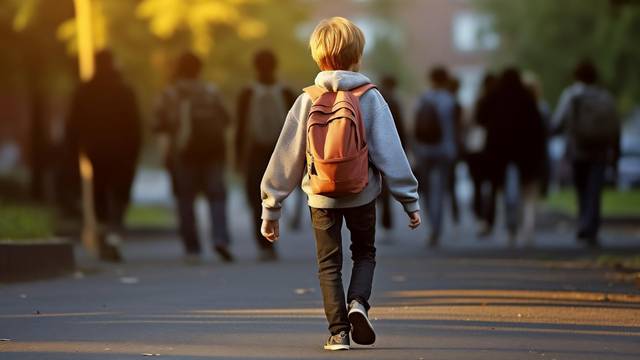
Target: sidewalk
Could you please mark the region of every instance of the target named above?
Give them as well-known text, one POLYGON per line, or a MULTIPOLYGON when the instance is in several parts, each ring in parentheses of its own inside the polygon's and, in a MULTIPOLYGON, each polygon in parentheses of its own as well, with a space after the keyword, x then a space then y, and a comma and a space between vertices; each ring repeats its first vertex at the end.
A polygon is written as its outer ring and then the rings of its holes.
MULTIPOLYGON (((481 241, 475 238, 472 218, 464 206, 458 227, 447 220, 441 250, 426 249, 426 225, 413 232, 406 227, 406 217, 398 204, 394 204, 395 231, 378 233, 378 260, 371 315, 379 339, 375 347, 359 347, 345 354, 325 353, 321 346, 327 334, 315 266, 315 245, 311 235, 308 211, 304 205, 288 199, 281 227, 282 237, 277 245, 282 261, 268 264, 258 263, 250 218, 242 192, 232 187, 228 207, 233 251, 239 262, 224 266, 209 252, 207 221, 201 221, 202 242, 207 253, 204 264, 189 267, 181 261, 182 248, 175 232, 133 232, 124 247, 125 265, 110 265, 97 262, 79 249, 77 256, 80 270, 73 276, 52 281, 0 286, 0 337, 12 340, 0 342, 1 359, 133 359, 155 354, 168 359, 326 359, 337 357, 371 359, 626 359, 640 357, 640 292, 628 284, 617 282, 608 271, 593 266, 597 253, 580 248, 574 240, 570 221, 543 222, 534 249, 507 249, 501 211, 494 236, 481 241), (288 225, 293 213, 300 212, 302 221, 301 231, 292 231, 288 225)), ((615 228, 604 229, 603 242, 608 251, 621 252, 639 248, 639 233, 615 228)), ((164 178, 153 172, 144 174, 137 201, 155 203, 169 199, 164 178)), ((206 207, 203 201, 197 205, 200 219, 207 219, 206 207)), ((344 280, 349 278, 349 268, 345 266, 344 280)))
MULTIPOLYGON (((24 359, 137 359, 156 354, 165 359, 588 359, 635 359, 640 357, 640 293, 628 284, 616 282, 606 270, 593 267, 594 254, 576 247, 570 228, 545 230, 538 234, 539 250, 505 250, 504 238, 499 231, 495 239, 481 242, 473 238, 470 225, 454 231, 449 224, 441 251, 428 251, 423 240, 427 230, 408 231, 401 209, 396 207, 396 231, 380 237, 371 317, 379 335, 375 347, 356 347, 351 351, 338 354, 323 351, 321 346, 327 335, 316 274, 314 246, 305 209, 303 232, 289 231, 284 220, 279 249, 282 257, 279 263, 258 263, 241 194, 232 191, 230 202, 233 249, 239 261, 226 266, 210 255, 201 266, 187 266, 181 260, 181 247, 175 235, 153 235, 153 241, 128 241, 124 247, 125 265, 102 265, 79 252, 80 271, 73 276, 52 281, 0 286, 0 339, 1 360, 24 359)), ((606 233, 606 244, 622 250, 638 242, 635 234, 606 233)), ((344 279, 349 279, 349 269, 345 269, 344 279)))

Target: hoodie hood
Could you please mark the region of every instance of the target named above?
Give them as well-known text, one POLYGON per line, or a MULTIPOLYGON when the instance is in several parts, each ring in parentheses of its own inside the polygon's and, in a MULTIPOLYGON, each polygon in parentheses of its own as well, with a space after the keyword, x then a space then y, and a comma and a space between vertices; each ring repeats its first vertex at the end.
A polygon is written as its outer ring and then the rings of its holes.
POLYGON ((366 76, 361 73, 341 70, 335 71, 323 71, 318 74, 315 79, 315 85, 322 87, 331 92, 350 90, 363 85, 367 84, 372 82, 366 76))

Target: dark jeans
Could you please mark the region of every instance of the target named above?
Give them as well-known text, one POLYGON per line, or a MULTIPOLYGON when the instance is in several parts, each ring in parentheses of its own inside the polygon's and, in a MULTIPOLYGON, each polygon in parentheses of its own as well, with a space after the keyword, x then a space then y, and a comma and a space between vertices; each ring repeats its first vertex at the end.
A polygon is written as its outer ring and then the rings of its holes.
POLYGON ((481 153, 470 153, 466 155, 466 160, 473 185, 473 212, 477 220, 484 221, 490 228, 493 226, 495 214, 495 195, 493 191, 490 177, 486 167, 486 156, 481 153))
POLYGON ((111 231, 121 231, 123 228, 124 217, 130 200, 130 191, 135 173, 135 161, 123 162, 117 162, 112 159, 91 159, 93 170, 93 186, 94 206, 97 220, 102 224, 107 226, 111 231))
POLYGON ((267 167, 273 150, 273 147, 263 147, 255 145, 250 148, 250 152, 248 156, 246 180, 246 192, 252 212, 252 219, 255 225, 254 230, 255 238, 259 248, 264 249, 272 248, 274 245, 263 237, 260 230, 261 225, 262 207, 261 192, 260 187, 262 178, 267 167))
POLYGON ((347 304, 353 300, 357 300, 369 309, 368 302, 371 292, 374 271, 376 263, 375 259, 376 249, 374 244, 375 239, 376 210, 374 201, 366 205, 354 208, 334 209, 327 209, 311 208, 311 216, 316 242, 318 269, 318 275, 322 292, 325 314, 329 324, 329 331, 333 334, 350 330, 350 324, 348 318, 347 304), (351 234, 351 243, 350 247, 353 264, 351 278, 345 303, 345 298, 341 273, 343 260, 341 231, 343 218, 351 234))
POLYGON ((604 183, 606 166, 604 162, 575 161, 573 164, 573 177, 577 193, 578 207, 579 212, 578 217, 578 236, 585 238, 596 239, 598 234, 601 220, 601 196, 604 183))
POLYGON ((226 213, 226 194, 223 168, 222 164, 198 164, 178 163, 173 171, 174 181, 177 199, 180 224, 180 231, 186 252, 194 255, 201 251, 197 228, 194 206, 197 196, 200 192, 204 193, 209 204, 210 217, 212 225, 212 238, 214 246, 228 247, 229 241, 226 213))

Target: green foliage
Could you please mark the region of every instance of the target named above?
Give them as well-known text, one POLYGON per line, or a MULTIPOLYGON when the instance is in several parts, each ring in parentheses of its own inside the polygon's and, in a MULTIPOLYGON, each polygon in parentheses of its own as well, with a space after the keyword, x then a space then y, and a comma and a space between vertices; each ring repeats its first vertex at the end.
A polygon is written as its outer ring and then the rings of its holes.
MULTIPOLYGON (((604 216, 640 216, 640 191, 636 190, 628 191, 621 191, 607 190, 603 193, 602 204, 602 211, 604 216)), ((546 202, 547 206, 553 209, 561 211, 571 215, 575 215, 577 211, 577 204, 575 191, 571 190, 561 190, 550 194, 546 202)))
MULTIPOLYGON (((308 4, 301 0, 264 1, 260 0, 145 0, 93 0, 96 23, 101 36, 95 41, 112 49, 127 80, 135 88, 140 100, 140 107, 146 119, 150 120, 154 100, 160 91, 170 80, 174 59, 184 50, 193 50, 205 59, 204 77, 219 84, 231 105, 240 87, 253 79, 252 57, 255 51, 264 47, 272 48, 281 59, 281 76, 298 89, 312 81, 315 66, 309 57, 305 42, 297 38, 296 30, 307 18, 308 4)), ((74 55, 66 50, 75 49, 73 1, 25 0, 0 0, 0 44, 5 51, 0 59, 0 88, 10 88, 30 77, 37 77, 46 94, 62 98, 71 91, 72 84, 77 81, 74 55), (27 66, 24 57, 35 60, 33 66, 27 66)))
POLYGON ((169 208, 160 206, 155 206, 133 205, 127 211, 125 222, 128 227, 134 228, 138 227, 161 228, 175 228, 176 224, 175 211, 169 208))
POLYGON ((640 6, 633 4, 618 6, 613 6, 611 0, 537 0, 533 1, 519 0, 475 0, 478 8, 494 17, 494 29, 501 37, 501 49, 496 55, 495 63, 497 67, 507 64, 516 64, 537 73, 543 81, 545 92, 550 99, 557 99, 562 89, 570 82, 573 69, 578 60, 585 57, 593 59, 599 67, 603 81, 618 96, 621 109, 626 111, 637 105, 640 93, 640 48, 636 43, 640 38, 640 6))
POLYGON ((0 204, 0 240, 41 239, 51 237, 53 233, 54 217, 50 209, 37 206, 0 204))

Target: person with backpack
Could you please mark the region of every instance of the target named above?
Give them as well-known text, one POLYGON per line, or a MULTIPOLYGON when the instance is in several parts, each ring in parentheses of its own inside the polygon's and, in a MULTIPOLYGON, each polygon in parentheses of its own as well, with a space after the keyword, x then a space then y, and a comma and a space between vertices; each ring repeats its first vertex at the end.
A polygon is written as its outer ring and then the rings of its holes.
POLYGON ((161 95, 156 111, 157 121, 156 131, 166 137, 166 164, 172 177, 174 193, 177 197, 180 232, 188 261, 198 261, 202 252, 199 240, 194 207, 197 195, 201 192, 205 194, 209 205, 212 233, 213 249, 225 263, 233 261, 233 257, 229 250, 230 239, 227 226, 226 205, 226 193, 224 179, 225 145, 224 133, 230 124, 230 120, 219 93, 215 86, 199 78, 202 66, 201 60, 193 53, 185 53, 178 60, 174 83, 167 87, 161 95))
POLYGON ((427 242, 429 248, 438 246, 441 234, 443 207, 448 185, 448 176, 451 165, 457 155, 457 144, 455 131, 456 111, 456 102, 448 88, 450 76, 443 66, 436 66, 428 73, 432 88, 421 95, 419 100, 415 117, 414 140, 414 153, 417 161, 416 168, 424 205, 427 209, 430 225, 430 232, 427 242))
POLYGON ((350 21, 340 16, 323 20, 317 25, 310 38, 311 55, 322 71, 315 77, 315 85, 306 88, 291 108, 261 183, 262 200, 262 233, 270 242, 279 239, 279 221, 283 200, 300 184, 307 195, 316 242, 318 273, 330 335, 324 345, 326 350, 345 350, 350 348, 349 331, 355 344, 372 345, 377 337, 367 316, 376 260, 375 234, 376 216, 375 202, 380 192, 383 177, 393 197, 402 204, 410 220, 408 225, 413 229, 420 225, 417 184, 404 152, 388 106, 383 97, 367 77, 358 72, 365 42, 363 32, 350 21), (351 257, 353 261, 350 284, 345 298, 342 280, 342 266, 343 260, 341 231, 344 220, 351 235, 351 257))
POLYGON ((578 208, 578 227, 576 236, 578 240, 585 243, 589 246, 598 246, 598 236, 601 218, 601 198, 607 166, 611 166, 615 169, 620 153, 620 124, 613 96, 598 83, 599 79, 597 69, 590 60, 583 60, 577 65, 574 73, 575 83, 564 90, 552 119, 552 123, 556 128, 556 132, 564 131, 566 135, 568 156, 573 164, 573 176, 577 194, 578 208))
MULTIPOLYGON (((237 103, 237 127, 235 143, 238 163, 238 167, 245 170, 246 193, 252 210, 253 219, 259 219, 262 211, 260 192, 260 182, 278 138, 289 109, 295 100, 293 92, 287 87, 278 82, 276 78, 277 60, 274 53, 269 50, 261 50, 254 55, 254 64, 257 76, 256 82, 242 90, 237 103)), ((272 261, 278 258, 273 244, 262 236, 260 232, 260 222, 255 224, 255 235, 261 261, 272 261)))

